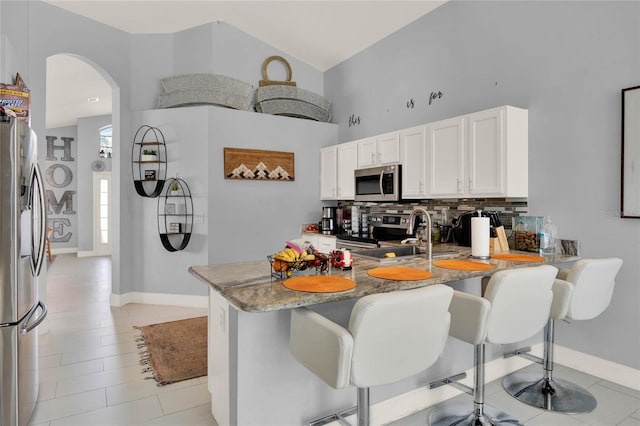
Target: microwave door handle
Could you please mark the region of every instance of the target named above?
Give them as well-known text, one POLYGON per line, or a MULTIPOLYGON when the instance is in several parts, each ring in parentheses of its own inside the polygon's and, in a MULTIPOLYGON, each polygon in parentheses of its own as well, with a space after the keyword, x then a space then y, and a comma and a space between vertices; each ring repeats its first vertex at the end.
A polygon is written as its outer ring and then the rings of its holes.
POLYGON ((384 170, 380 172, 379 183, 379 187, 381 196, 385 196, 383 184, 384 172, 384 170))

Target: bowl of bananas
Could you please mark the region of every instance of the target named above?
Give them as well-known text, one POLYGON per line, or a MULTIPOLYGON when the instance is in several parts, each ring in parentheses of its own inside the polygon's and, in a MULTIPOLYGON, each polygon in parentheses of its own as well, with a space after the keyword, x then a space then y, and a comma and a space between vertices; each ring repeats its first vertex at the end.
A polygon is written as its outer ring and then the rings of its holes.
POLYGON ((271 266, 272 277, 280 279, 297 275, 303 275, 300 271, 305 271, 305 274, 326 272, 328 271, 329 259, 327 255, 321 253, 308 242, 297 244, 288 240, 284 249, 272 255, 267 256, 271 266))

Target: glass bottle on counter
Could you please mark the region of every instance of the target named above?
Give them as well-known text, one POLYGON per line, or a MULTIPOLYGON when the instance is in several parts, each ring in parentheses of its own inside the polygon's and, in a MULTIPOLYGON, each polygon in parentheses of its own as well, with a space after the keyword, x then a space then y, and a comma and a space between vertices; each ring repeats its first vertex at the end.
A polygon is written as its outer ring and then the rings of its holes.
POLYGON ((546 216, 540 235, 540 254, 556 254, 556 249, 557 227, 551 220, 550 216, 546 216))

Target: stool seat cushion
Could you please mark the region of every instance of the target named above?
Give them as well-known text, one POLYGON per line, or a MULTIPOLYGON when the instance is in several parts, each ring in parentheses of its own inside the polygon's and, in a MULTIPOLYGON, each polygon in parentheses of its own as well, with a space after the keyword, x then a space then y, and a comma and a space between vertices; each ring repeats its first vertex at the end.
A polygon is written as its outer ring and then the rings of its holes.
POLYGON ((598 316, 609 306, 613 293, 615 282, 615 278, 622 265, 622 260, 618 258, 605 258, 601 259, 586 259, 577 261, 570 269, 565 280, 575 285, 567 318, 575 320, 587 320, 592 319, 598 316))
POLYGON ((450 306, 451 320, 450 335, 456 338, 471 344, 476 345, 483 343, 486 337, 486 325, 491 306, 490 302, 485 298, 470 294, 458 291, 454 291, 454 295, 450 306))
POLYGON ((297 360, 333 388, 340 389, 347 387, 349 383, 350 366, 353 348, 353 337, 348 330, 323 316, 307 308, 298 308, 291 311, 290 346, 290 351, 297 360))
POLYGON ((348 329, 307 308, 292 309, 291 320, 290 351, 294 358, 329 385, 339 390, 351 384, 363 388, 396 382, 423 371, 436 361, 442 352, 449 334, 450 318, 449 307, 453 293, 452 287, 439 284, 416 289, 364 296, 356 302, 352 310, 348 329))
POLYGON ((449 332, 450 320, 449 307, 453 292, 453 288, 443 285, 434 285, 418 289, 373 295, 360 299, 353 308, 349 325, 349 329, 354 337, 353 360, 351 370, 351 382, 358 387, 369 387, 396 382, 424 370, 438 359, 444 348, 449 332))
POLYGON ((549 318, 553 294, 551 289, 558 270, 549 264, 537 267, 501 271, 493 275, 487 287, 485 296, 492 304, 487 326, 487 342, 501 344, 512 343, 528 339, 543 329, 549 318))
POLYGON ((556 279, 552 287, 553 297, 550 313, 550 318, 555 319, 565 319, 569 310, 571 299, 574 289, 574 285, 561 279, 556 279))

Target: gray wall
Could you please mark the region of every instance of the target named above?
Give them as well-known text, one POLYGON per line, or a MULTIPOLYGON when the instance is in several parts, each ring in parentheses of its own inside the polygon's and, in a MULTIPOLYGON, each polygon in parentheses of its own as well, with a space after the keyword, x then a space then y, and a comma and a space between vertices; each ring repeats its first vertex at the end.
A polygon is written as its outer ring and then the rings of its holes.
MULTIPOLYGON (((280 51, 226 24, 209 24, 172 35, 130 35, 42 2, 35 0, 29 2, 17 1, 0 1, 0 40, 2 48, 0 70, 6 81, 19 70, 32 90, 32 125, 38 134, 45 133, 46 57, 62 53, 75 55, 93 65, 114 89, 113 124, 114 128, 113 189, 113 229, 120 231, 113 236, 113 293, 120 294, 139 290, 149 269, 144 266, 144 249, 148 246, 144 235, 143 200, 135 192, 131 181, 130 162, 130 149, 133 135, 138 126, 131 123, 132 111, 155 108, 160 90, 160 78, 180 73, 209 72, 224 74, 256 85, 261 78, 262 61, 272 55, 284 55, 280 51)), ((298 86, 323 94, 323 73, 289 57, 298 86)), ((154 234, 153 244, 160 244, 154 234)), ((155 291, 146 285, 144 291, 155 291)), ((309 211, 316 211, 315 206, 309 206, 309 211)), ((185 294, 190 294, 188 289, 183 289, 185 294)), ((275 71, 271 77, 278 77, 275 71)))
POLYGON ((620 89, 640 84, 640 2, 519 2, 452 1, 444 5, 368 49, 328 71, 325 80, 326 96, 334 102, 334 119, 339 125, 339 140, 346 141, 505 104, 529 109, 529 206, 531 215, 550 215, 558 227, 560 237, 581 240, 583 258, 617 256, 624 260, 610 308, 599 319, 557 325, 557 341, 562 345, 635 368, 640 368, 640 265, 640 221, 619 218, 620 168, 620 89), (361 125, 348 127, 348 118, 352 113, 361 117, 361 125), (428 96, 433 91, 441 91, 444 95, 428 105, 428 96), (415 109, 407 109, 406 102, 415 99, 415 109))
POLYGON ((163 198, 143 198, 138 221, 144 243, 141 252, 140 265, 144 272, 142 280, 132 285, 132 291, 172 294, 206 295, 208 288, 188 273, 188 266, 255 260, 266 260, 266 255, 280 250, 288 239, 300 237, 300 223, 318 221, 321 209, 318 180, 319 172, 318 152, 321 147, 335 142, 337 135, 337 125, 209 106, 142 111, 134 114, 134 124, 158 127, 165 136, 167 155, 167 177, 180 177, 189 185, 194 205, 194 218, 193 231, 189 244, 183 251, 171 253, 162 248, 158 234, 158 202, 163 203, 163 198), (234 180, 225 179, 223 149, 226 147, 293 152, 295 156, 295 182, 234 180))
MULTIPOLYGON (((137 110, 155 108, 161 89, 160 79, 175 75, 195 73, 210 73, 219 74, 235 78, 257 87, 262 77, 261 71, 263 62, 268 56, 277 55, 285 57, 292 67, 294 80, 298 86, 320 94, 324 94, 324 78, 323 73, 226 23, 211 23, 169 35, 131 35, 132 87, 132 109, 137 110)), ((286 78, 286 74, 283 67, 275 62, 269 65, 268 74, 269 78, 274 80, 286 78)))
POLYGON ((319 176, 319 151, 321 147, 334 144, 337 138, 337 125, 300 119, 221 109, 210 109, 210 132, 208 166, 209 196, 209 242, 210 246, 209 263, 215 264, 245 260, 266 260, 266 255, 283 249, 286 241, 300 236, 301 223, 317 222, 321 216, 319 176), (231 180, 224 178, 223 147, 257 149, 294 152, 295 182, 231 180))

